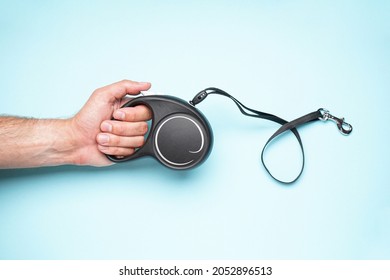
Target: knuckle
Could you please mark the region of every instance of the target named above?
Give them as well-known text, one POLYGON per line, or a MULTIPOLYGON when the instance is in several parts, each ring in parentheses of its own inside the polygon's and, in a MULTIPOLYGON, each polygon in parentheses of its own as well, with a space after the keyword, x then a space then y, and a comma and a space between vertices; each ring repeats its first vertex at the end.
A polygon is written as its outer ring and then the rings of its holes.
POLYGON ((95 89, 92 94, 92 96, 98 97, 103 95, 104 91, 103 88, 97 88, 99 89, 95 89))
POLYGON ((129 108, 129 110, 127 110, 125 119, 130 122, 135 122, 136 120, 136 114, 133 109, 134 108, 129 108))
POLYGON ((133 86, 134 82, 132 80, 124 79, 119 82, 120 86, 124 88, 125 89, 129 87, 133 86))
POLYGON ((113 137, 110 137, 109 145, 112 146, 119 146, 120 142, 120 137, 119 137, 115 135, 111 136, 113 137))
POLYGON ((132 81, 127 79, 122 79, 121 82, 122 83, 126 84, 131 83, 132 83, 132 81))
POLYGON ((126 127, 126 123, 120 122, 116 123, 115 124, 113 127, 113 132, 116 134, 120 135, 124 135, 126 133, 127 129, 126 127))

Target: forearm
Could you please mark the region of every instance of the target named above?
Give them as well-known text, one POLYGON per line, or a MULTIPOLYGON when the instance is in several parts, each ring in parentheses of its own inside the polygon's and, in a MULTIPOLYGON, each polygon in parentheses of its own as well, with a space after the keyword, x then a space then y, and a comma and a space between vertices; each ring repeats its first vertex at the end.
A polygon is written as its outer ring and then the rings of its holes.
POLYGON ((57 119, 53 120, 20 118, 14 117, 0 117, 0 168, 18 168, 25 167, 52 166, 66 164, 75 164, 77 157, 77 151, 76 140, 73 135, 69 120, 63 120, 57 119))

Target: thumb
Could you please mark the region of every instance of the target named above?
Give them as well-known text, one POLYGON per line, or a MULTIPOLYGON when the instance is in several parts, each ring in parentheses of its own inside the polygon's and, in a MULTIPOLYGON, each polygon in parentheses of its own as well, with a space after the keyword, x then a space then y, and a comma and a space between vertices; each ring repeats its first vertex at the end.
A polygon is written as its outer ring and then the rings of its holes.
POLYGON ((128 80, 123 80, 112 84, 95 90, 94 95, 97 95, 99 99, 105 102, 114 102, 124 97, 125 95, 130 94, 135 95, 139 93, 140 91, 144 91, 150 89, 152 83, 146 82, 139 82, 128 80))

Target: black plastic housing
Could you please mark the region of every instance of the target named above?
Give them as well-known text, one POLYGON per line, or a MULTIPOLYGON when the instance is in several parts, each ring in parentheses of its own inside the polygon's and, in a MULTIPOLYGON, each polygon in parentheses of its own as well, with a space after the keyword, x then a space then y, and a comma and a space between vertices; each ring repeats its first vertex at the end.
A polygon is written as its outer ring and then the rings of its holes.
POLYGON ((213 137, 212 130, 205 116, 198 110, 187 102, 179 98, 172 96, 167 96, 153 95, 134 98, 121 107, 134 107, 138 105, 145 105, 152 111, 152 121, 148 136, 144 145, 133 154, 127 157, 119 158, 110 155, 106 156, 113 162, 122 162, 135 159, 144 156, 152 156, 169 168, 181 170, 192 168, 199 165, 205 161, 211 152, 213 144, 213 137))

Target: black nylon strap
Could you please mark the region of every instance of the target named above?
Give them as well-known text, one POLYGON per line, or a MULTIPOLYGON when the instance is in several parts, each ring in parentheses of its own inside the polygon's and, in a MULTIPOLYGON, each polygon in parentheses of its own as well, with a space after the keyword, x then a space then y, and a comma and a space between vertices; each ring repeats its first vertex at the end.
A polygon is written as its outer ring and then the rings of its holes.
POLYGON ((321 112, 318 110, 313 112, 296 119, 281 126, 268 140, 264 146, 261 155, 261 160, 264 167, 271 177, 275 179, 276 181, 287 184, 292 183, 299 179, 304 169, 305 161, 305 155, 302 141, 298 132, 294 134, 300 146, 302 154, 302 163, 300 171, 296 178, 290 181, 283 181, 276 178, 270 171, 267 167, 264 161, 264 153, 269 143, 273 141, 276 137, 290 130, 293 132, 296 131, 296 127, 307 123, 313 121, 318 120, 322 116, 321 112))
POLYGON ((289 122, 275 115, 267 113, 252 109, 246 106, 239 101, 235 98, 226 92, 218 88, 210 87, 198 93, 190 103, 195 106, 197 104, 201 102, 210 94, 216 94, 224 96, 229 98, 235 102, 241 113, 247 116, 269 120, 278 123, 282 125, 268 140, 264 146, 261 155, 261 160, 264 167, 270 176, 277 181, 281 183, 289 184, 294 182, 299 179, 303 171, 305 163, 305 157, 303 145, 302 141, 297 129, 298 126, 317 120, 318 120, 323 116, 320 109, 289 122), (294 135, 299 143, 302 154, 302 165, 299 173, 296 178, 290 181, 283 181, 275 177, 270 171, 267 167, 264 161, 264 153, 268 145, 278 136, 288 131, 291 131, 294 135))

